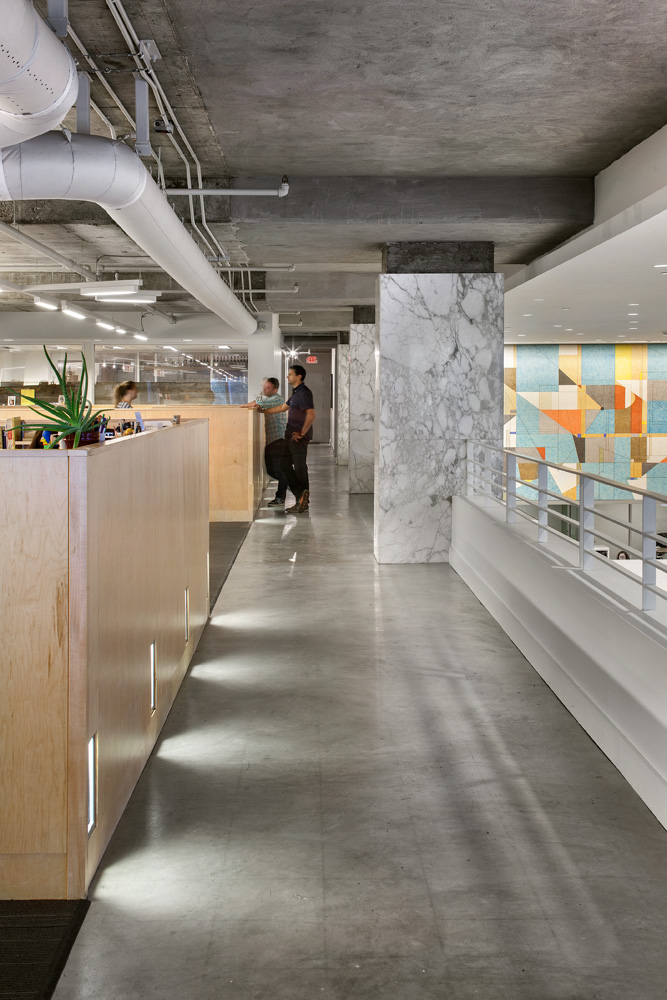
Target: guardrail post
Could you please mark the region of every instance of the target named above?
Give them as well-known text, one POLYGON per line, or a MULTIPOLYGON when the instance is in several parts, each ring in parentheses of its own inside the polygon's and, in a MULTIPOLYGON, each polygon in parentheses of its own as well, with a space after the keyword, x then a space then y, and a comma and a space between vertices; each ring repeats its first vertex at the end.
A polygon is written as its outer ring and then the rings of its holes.
POLYGON ((656 534, 657 528, 657 506, 655 498, 643 496, 642 503, 642 610, 656 610, 656 594, 647 588, 656 586, 656 566, 650 564, 649 560, 655 562, 656 556, 656 539, 648 537, 646 533, 656 534))
POLYGON ((595 566, 594 547, 594 522, 595 518, 594 507, 594 493, 595 481, 581 475, 579 486, 579 556, 580 570, 589 571, 595 566))
POLYGON ((484 494, 484 506, 490 506, 493 495, 493 482, 492 480, 493 474, 491 470, 492 460, 492 454, 489 448, 485 447, 482 452, 484 465, 487 467, 482 470, 482 475, 484 494))
POLYGON ((473 469, 474 457, 473 451, 474 445, 469 439, 466 443, 466 482, 467 496, 470 497, 474 496, 475 492, 474 483, 474 473, 473 469))
POLYGON ((537 539, 539 544, 546 544, 548 536, 548 496, 546 492, 548 485, 548 467, 541 463, 538 466, 538 534, 537 539))
POLYGON ((512 454, 506 453, 505 456, 506 461, 505 482, 506 506, 506 522, 511 523, 516 522, 517 488, 516 478, 517 472, 517 463, 516 456, 512 454))

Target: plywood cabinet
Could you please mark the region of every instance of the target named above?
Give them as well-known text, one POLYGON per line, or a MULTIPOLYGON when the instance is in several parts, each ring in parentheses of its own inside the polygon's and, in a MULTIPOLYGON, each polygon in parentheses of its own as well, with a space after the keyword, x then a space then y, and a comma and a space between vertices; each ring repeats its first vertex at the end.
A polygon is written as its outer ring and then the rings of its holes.
POLYGON ((208 423, 204 420, 186 420, 181 425, 72 452, 0 452, 0 585, 2 589, 0 697, 0 898, 82 898, 161 728, 192 657, 208 615, 208 423), (89 794, 88 744, 95 738, 95 826, 88 831, 89 794))

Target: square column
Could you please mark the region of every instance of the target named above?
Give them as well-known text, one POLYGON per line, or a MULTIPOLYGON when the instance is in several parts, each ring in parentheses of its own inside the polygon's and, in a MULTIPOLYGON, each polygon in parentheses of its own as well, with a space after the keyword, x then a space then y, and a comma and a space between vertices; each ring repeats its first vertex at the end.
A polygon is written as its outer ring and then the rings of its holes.
POLYGON ((375 441, 375 397, 376 385, 375 324, 359 324, 350 325, 350 361, 349 365, 350 419, 349 442, 349 492, 353 494, 374 493, 375 441))
POLYGON ((340 466, 347 466, 349 461, 350 406, 350 388, 349 381, 350 359, 349 334, 341 335, 336 354, 336 395, 337 399, 336 416, 336 463, 340 466))
POLYGON ((379 563, 422 563, 447 561, 451 536, 451 496, 465 491, 465 462, 467 438, 502 447, 503 395, 503 275, 492 273, 390 273, 378 278, 378 385, 376 403, 375 464, 375 556, 379 563))

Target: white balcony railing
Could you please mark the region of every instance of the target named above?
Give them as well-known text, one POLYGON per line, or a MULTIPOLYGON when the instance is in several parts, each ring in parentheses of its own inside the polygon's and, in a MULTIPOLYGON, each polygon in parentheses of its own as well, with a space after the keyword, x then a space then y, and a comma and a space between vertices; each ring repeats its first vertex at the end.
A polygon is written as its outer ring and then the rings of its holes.
POLYGON ((514 523, 519 516, 537 525, 537 543, 546 545, 551 534, 564 540, 569 536, 549 523, 549 519, 572 525, 578 539, 567 539, 579 549, 579 569, 584 572, 593 572, 601 561, 641 586, 641 606, 644 611, 655 611, 657 598, 667 599, 667 590, 657 586, 657 573, 667 574, 667 563, 657 558, 657 545, 667 545, 667 539, 657 534, 657 507, 667 504, 667 497, 596 475, 560 465, 511 449, 504 449, 472 441, 467 441, 467 494, 501 504, 505 509, 505 522, 514 523), (641 502, 641 528, 627 519, 615 517, 605 511, 603 504, 595 502, 595 486, 598 482, 626 492, 628 501, 641 502), (576 476, 576 498, 571 500, 547 488, 549 467, 576 476), (624 549, 632 560, 641 560, 641 576, 637 571, 639 563, 625 565, 625 560, 610 559, 595 550, 600 542, 624 549), (600 530, 595 522, 599 517, 627 532, 631 543, 620 545, 619 540, 600 530), (532 483, 517 476, 519 461, 537 465, 537 481, 532 483), (576 506, 578 517, 573 517, 550 509, 549 502, 576 506), (517 496, 518 485, 533 492, 535 496, 517 496))

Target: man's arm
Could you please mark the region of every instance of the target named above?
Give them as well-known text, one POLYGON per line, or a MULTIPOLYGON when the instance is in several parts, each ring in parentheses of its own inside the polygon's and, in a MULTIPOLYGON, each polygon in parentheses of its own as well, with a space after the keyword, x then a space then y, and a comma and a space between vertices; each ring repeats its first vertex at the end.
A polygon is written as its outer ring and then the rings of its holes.
POLYGON ((273 407, 267 408, 263 408, 263 413, 278 413, 288 411, 290 408, 288 404, 284 404, 273 407))
POLYGON ((308 409, 306 412, 306 418, 300 431, 292 436, 296 441, 303 439, 311 427, 316 417, 316 413, 315 409, 308 409))

